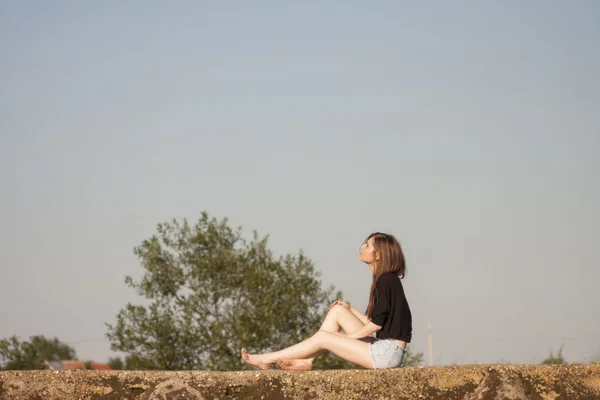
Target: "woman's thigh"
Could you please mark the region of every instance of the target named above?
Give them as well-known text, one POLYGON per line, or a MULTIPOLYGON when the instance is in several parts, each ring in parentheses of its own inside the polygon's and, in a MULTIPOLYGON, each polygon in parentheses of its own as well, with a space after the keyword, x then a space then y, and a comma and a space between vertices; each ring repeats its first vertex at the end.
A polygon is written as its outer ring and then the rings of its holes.
POLYGON ((355 364, 359 365, 365 368, 373 368, 373 362, 372 364, 370 344, 364 341, 356 339, 352 339, 329 332, 324 331, 320 331, 314 336, 318 338, 320 348, 330 351, 337 356, 355 364))

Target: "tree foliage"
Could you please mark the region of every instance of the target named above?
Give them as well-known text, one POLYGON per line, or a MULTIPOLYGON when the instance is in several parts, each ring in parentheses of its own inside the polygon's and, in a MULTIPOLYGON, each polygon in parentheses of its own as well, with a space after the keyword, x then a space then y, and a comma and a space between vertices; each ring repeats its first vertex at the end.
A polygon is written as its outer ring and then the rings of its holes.
POLYGON ((422 364, 423 360, 423 352, 413 353, 410 345, 408 346, 407 347, 406 352, 402 365, 408 367, 414 367, 419 366, 422 364))
POLYGON ((121 358, 117 357, 113 357, 109 358, 108 363, 107 363, 112 370, 123 370, 128 368, 125 368, 125 364, 121 358))
POLYGON ((552 349, 549 350, 549 357, 545 359, 540 363, 542 364, 567 364, 567 361, 563 358, 562 353, 562 349, 563 351, 564 344, 562 344, 559 349, 558 352, 557 356, 554 356, 552 349))
MULTIPOLYGON (((107 324, 111 349, 128 354, 122 367, 130 369, 201 370, 235 370, 241 368, 239 348, 244 347, 250 352, 263 352, 281 349, 305 339, 318 330, 331 302, 342 296, 341 291, 333 295, 334 287, 323 289, 317 272, 311 260, 302 254, 275 257, 267 246, 269 237, 260 238, 255 231, 251 241, 243 240, 240 228, 232 229, 225 218, 220 222, 205 212, 193 226, 187 220, 158 223, 157 233, 134 249, 143 269, 143 275, 139 281, 127 276, 124 281, 149 301, 147 305, 128 304, 118 313, 115 324, 107 324)), ((355 368, 355 366, 327 353, 315 361, 315 368, 355 368)))
POLYGON ((76 355, 75 350, 66 344, 61 342, 55 337, 51 339, 39 335, 30 337, 29 341, 21 340, 16 336, 0 340, 0 368, 6 370, 36 370, 41 369, 43 361, 50 361, 71 360, 76 359, 76 355))

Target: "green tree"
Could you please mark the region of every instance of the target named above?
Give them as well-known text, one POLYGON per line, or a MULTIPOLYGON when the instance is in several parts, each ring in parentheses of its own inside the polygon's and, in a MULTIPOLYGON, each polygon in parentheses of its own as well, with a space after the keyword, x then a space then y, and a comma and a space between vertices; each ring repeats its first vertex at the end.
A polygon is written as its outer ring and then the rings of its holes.
POLYGON ((30 337, 30 341, 22 341, 16 336, 0 340, 0 366, 5 370, 34 370, 41 369, 43 361, 48 361, 71 360, 76 359, 76 355, 75 350, 66 344, 59 341, 56 337, 48 339, 43 336, 39 335, 30 337))
POLYGON ((135 354, 131 354, 125 356, 124 360, 118 357, 110 358, 108 362, 109 366, 114 370, 140 370, 153 369, 152 365, 147 365, 147 360, 142 358, 135 354))
MULTIPOLYGON (((227 219, 219 221, 204 212, 195 225, 175 220, 157 225, 157 233, 134 249, 143 269, 143 276, 137 281, 126 275, 125 282, 147 300, 147 305, 134 305, 130 303, 117 314, 115 324, 107 324, 107 334, 113 350, 127 353, 125 368, 177 370, 197 369, 212 370, 240 370, 240 348, 244 347, 250 352, 263 352, 282 348, 303 340, 317 331, 332 301, 343 296, 340 291, 333 295, 334 287, 323 289, 317 272, 311 260, 302 253, 275 258, 267 246, 268 237, 260 238, 255 231, 251 242, 241 238, 241 228, 233 229, 227 225, 227 219)), ((315 361, 314 368, 356 368, 351 364, 327 353, 315 361)))
POLYGON ((552 349, 550 349, 549 353, 549 357, 545 359, 540 363, 542 364, 567 364, 566 360, 564 359, 562 355, 562 351, 564 346, 564 344, 559 347, 557 356, 554 356, 552 349))
POLYGON ((413 353, 411 349, 411 345, 407 346, 406 352, 402 365, 408 367, 413 367, 420 366, 423 361, 423 353, 421 352, 417 353, 413 353))
POLYGON ((126 369, 125 366, 125 365, 122 359, 118 357, 112 357, 114 358, 109 358, 108 363, 108 364, 112 370, 122 370, 126 369))

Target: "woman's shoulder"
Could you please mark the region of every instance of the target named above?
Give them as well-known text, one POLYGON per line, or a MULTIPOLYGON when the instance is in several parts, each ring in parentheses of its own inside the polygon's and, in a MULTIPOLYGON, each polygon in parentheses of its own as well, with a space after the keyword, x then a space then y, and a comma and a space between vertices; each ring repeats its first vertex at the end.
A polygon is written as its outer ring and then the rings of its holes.
POLYGON ((376 284, 379 291, 391 293, 394 292, 405 292, 400 278, 396 273, 390 272, 385 273, 381 274, 376 284))
POLYGON ((379 277, 377 281, 380 282, 384 283, 393 282, 400 282, 399 276, 396 273, 392 272, 383 272, 379 277))

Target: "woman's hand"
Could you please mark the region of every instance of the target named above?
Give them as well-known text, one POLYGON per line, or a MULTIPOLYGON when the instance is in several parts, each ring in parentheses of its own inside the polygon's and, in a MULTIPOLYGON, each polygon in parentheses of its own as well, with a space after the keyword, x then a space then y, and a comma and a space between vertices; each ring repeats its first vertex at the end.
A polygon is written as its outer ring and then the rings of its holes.
POLYGON ((336 300, 330 305, 329 310, 331 310, 334 306, 339 305, 341 305, 347 308, 348 309, 350 309, 350 304, 344 301, 340 300, 336 300))

